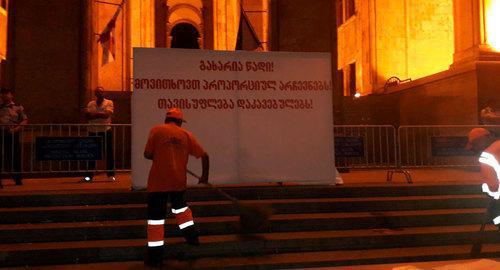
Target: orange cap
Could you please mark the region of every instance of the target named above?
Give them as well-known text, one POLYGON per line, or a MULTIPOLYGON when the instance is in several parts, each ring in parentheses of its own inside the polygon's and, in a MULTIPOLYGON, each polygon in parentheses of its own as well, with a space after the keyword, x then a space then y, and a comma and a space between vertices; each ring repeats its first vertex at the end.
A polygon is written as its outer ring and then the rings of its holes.
POLYGON ((477 141, 482 140, 484 140, 484 138, 487 138, 492 135, 491 134, 489 131, 483 128, 474 128, 469 132, 468 137, 468 141, 466 145, 466 149, 472 150, 474 143, 477 143, 477 141))
POLYGON ((181 120, 184 122, 186 122, 183 117, 183 113, 182 112, 179 108, 172 108, 168 110, 167 111, 166 116, 167 118, 171 118, 181 120))

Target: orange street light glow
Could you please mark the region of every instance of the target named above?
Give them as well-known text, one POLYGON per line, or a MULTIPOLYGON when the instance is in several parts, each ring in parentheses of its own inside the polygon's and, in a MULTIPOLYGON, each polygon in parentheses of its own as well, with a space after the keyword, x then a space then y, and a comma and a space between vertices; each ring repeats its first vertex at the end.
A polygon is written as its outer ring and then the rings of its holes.
POLYGON ((496 51, 500 51, 500 0, 489 0, 487 7, 486 16, 487 43, 496 51))
POLYGON ((357 93, 355 93, 354 97, 357 98, 361 97, 361 95, 358 91, 357 93))

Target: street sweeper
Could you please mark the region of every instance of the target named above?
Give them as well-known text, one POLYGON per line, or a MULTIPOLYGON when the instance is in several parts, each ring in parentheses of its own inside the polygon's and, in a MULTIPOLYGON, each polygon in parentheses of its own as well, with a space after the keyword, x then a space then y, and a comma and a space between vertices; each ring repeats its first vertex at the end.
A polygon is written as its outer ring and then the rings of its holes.
POLYGON ((480 154, 479 160, 481 168, 481 173, 485 181, 482 185, 482 191, 488 195, 492 200, 488 209, 488 214, 493 224, 500 227, 500 192, 499 188, 500 180, 500 140, 496 139, 494 135, 489 131, 483 128, 474 128, 469 133, 467 147, 468 149, 480 154))
POLYGON ((190 155, 201 159, 202 167, 202 173, 198 183, 208 184, 209 166, 209 156, 191 133, 181 127, 185 121, 182 111, 177 108, 171 108, 166 112, 165 123, 154 127, 150 130, 143 157, 152 161, 148 179, 147 192, 147 223, 148 251, 145 261, 145 265, 156 267, 161 265, 163 261, 164 245, 164 230, 167 200, 170 200, 172 212, 180 229, 189 245, 199 245, 198 234, 191 211, 184 197, 188 180, 186 176, 188 159, 190 155))

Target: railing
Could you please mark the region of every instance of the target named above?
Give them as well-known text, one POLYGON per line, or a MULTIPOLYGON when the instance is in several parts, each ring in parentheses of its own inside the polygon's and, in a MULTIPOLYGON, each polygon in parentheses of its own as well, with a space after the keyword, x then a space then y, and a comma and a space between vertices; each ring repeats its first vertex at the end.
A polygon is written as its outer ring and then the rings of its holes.
MULTIPOLYGON (((97 168, 93 166, 95 160, 106 160, 108 143, 111 137, 111 144, 114 160, 111 168, 117 172, 123 171, 127 172, 131 170, 131 124, 98 125, 78 124, 31 124, 25 126, 17 133, 11 134, 9 125, 0 125, 0 173, 25 173, 29 174, 48 173, 82 173, 92 171, 106 171, 105 162, 97 162, 97 168), (68 153, 64 145, 72 142, 68 138, 73 138, 75 143, 90 143, 68 153), (112 136, 97 138, 95 131, 103 131, 109 126, 112 136), (101 153, 100 157, 94 156, 97 152, 101 153), (94 149, 94 153, 89 153, 89 149, 94 149), (50 139, 48 144, 44 139, 50 139), (100 148, 96 151, 97 143, 100 148)), ((484 127, 500 135, 500 126, 451 125, 431 126, 402 126, 397 130, 391 125, 340 125, 334 127, 336 164, 338 168, 367 169, 385 168, 392 169, 391 177, 393 172, 401 172, 407 174, 407 179, 411 177, 406 169, 429 167, 463 167, 478 166, 477 157, 471 152, 464 149, 468 132, 474 127, 484 127)))
POLYGON ((398 130, 398 167, 401 168, 459 167, 474 167, 479 165, 478 162, 477 154, 465 149, 467 141, 467 136, 470 130, 477 127, 487 128, 494 133, 499 134, 500 126, 459 125, 435 125, 423 126, 401 126, 398 130))
POLYGON ((334 127, 335 156, 336 166, 340 168, 395 168, 397 164, 396 132, 395 127, 388 125, 339 125, 334 127))
POLYGON ((131 124, 98 125, 78 124, 31 124, 23 126, 19 132, 12 133, 9 125, 0 125, 0 137, 1 149, 0 170, 1 174, 10 173, 25 173, 29 174, 46 173, 73 173, 93 171, 106 171, 106 167, 98 161, 96 167, 92 155, 98 154, 104 161, 110 153, 114 158, 112 169, 117 172, 126 171, 131 171, 131 124), (89 154, 88 149, 97 150, 97 146, 100 150, 89 154), (89 137, 95 138, 89 141, 89 137), (86 143, 89 145, 81 145, 86 143))

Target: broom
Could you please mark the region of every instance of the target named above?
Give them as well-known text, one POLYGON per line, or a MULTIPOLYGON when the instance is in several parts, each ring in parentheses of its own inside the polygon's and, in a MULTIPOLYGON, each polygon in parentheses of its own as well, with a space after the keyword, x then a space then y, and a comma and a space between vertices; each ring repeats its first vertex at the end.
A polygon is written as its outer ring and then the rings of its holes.
MULTIPOLYGON (((259 232, 267 226, 269 222, 269 217, 273 214, 273 210, 268 206, 263 206, 246 204, 239 201, 235 198, 231 196, 219 188, 209 183, 203 183, 207 186, 217 191, 221 195, 232 202, 234 206, 236 206, 238 210, 239 216, 240 233, 245 234, 250 234, 259 232)), ((199 176, 189 170, 186 170, 189 174, 200 180, 199 176)))

